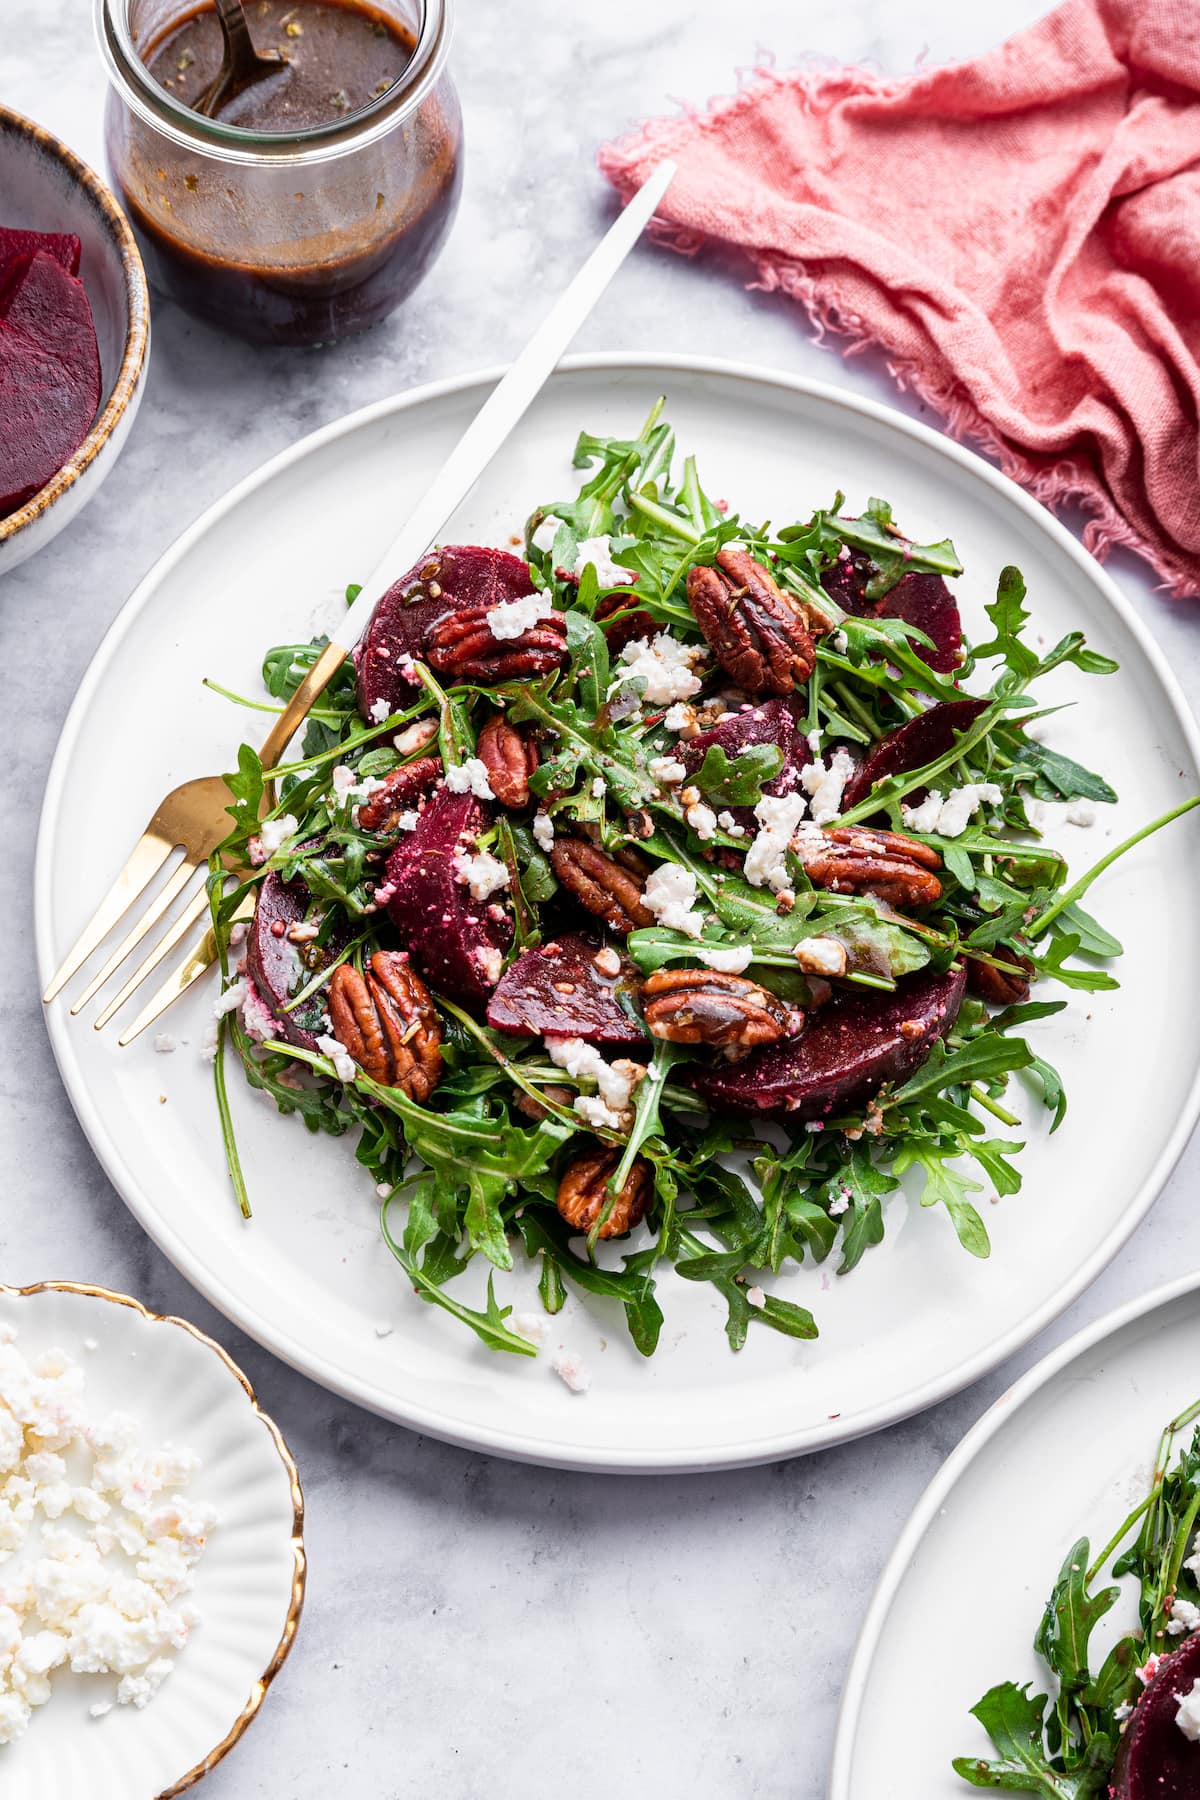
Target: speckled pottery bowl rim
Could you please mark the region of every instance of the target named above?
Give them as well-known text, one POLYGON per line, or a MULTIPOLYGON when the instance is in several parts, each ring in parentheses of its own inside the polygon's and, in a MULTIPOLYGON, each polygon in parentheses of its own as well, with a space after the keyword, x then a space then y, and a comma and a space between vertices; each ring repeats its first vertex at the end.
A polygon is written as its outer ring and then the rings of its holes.
POLYGON ((84 189, 103 221, 121 261, 126 315, 126 330, 120 365, 108 399, 78 450, 27 503, 0 521, 0 549, 46 513, 78 482, 106 447, 136 395, 149 353, 150 307, 147 280, 132 230, 110 190, 87 164, 49 131, 0 103, 0 145, 8 135, 26 139, 38 152, 61 163, 77 186, 84 189))
POLYGON ((155 1313, 133 1297, 100 1286, 60 1280, 48 1280, 25 1286, 15 1286, 0 1282, 0 1298, 20 1300, 46 1293, 62 1293, 100 1300, 128 1308, 148 1323, 176 1327, 212 1352, 240 1384, 280 1459, 288 1480, 293 1512, 291 1540, 293 1562, 291 1594, 283 1630, 263 1673, 257 1678, 244 1705, 226 1736, 178 1780, 155 1796, 153 1800, 173 1800, 207 1775, 235 1747, 258 1713, 269 1688, 292 1649, 306 1597, 307 1559, 304 1541, 304 1501, 297 1465, 277 1424, 262 1408, 247 1375, 215 1340, 182 1317, 155 1313))

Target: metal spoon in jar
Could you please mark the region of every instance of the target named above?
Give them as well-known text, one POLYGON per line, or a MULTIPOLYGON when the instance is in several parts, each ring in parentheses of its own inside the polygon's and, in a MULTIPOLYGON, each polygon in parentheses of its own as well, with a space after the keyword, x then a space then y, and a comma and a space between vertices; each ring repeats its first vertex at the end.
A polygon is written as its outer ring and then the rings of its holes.
POLYGON ((214 0, 224 39, 222 63, 215 79, 193 105, 192 110, 209 117, 215 116, 220 107, 258 81, 277 73, 284 60, 278 51, 258 52, 251 38, 242 0, 214 0))

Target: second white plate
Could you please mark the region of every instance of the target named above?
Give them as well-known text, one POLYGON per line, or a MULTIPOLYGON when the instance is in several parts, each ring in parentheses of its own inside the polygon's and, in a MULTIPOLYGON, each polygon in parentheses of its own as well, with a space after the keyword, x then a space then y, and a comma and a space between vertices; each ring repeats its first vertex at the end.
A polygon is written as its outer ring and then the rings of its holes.
MULTIPOLYGON (((620 1315, 573 1299, 552 1333, 591 1365, 592 1391, 574 1396, 538 1361, 491 1355, 452 1320, 415 1301, 379 1237, 374 1194, 345 1142, 315 1139, 232 1081, 238 1131, 256 1212, 242 1225, 226 1183, 209 1070, 196 1053, 213 997, 207 985, 167 1021, 181 1048, 159 1056, 145 1040, 128 1052, 55 1006, 48 1022, 71 1101, 112 1180, 146 1229, 200 1290, 249 1332, 317 1380, 417 1429, 501 1454, 592 1469, 691 1469, 769 1460, 855 1436, 929 1405, 994 1366, 1068 1304, 1118 1249, 1157 1193, 1196 1118, 1200 1015, 1172 998, 1200 990, 1200 952, 1186 872, 1200 853, 1200 819, 1194 814, 1114 869, 1095 892, 1095 909, 1127 945, 1118 994, 1076 997, 1068 1013, 1034 1027, 1039 1047, 1064 1070, 1072 1105, 1066 1124, 1051 1141, 1042 1109, 1029 1105, 1023 1192, 985 1210, 995 1250, 985 1265, 962 1252, 945 1217, 890 1204, 886 1239, 847 1281, 809 1267, 770 1284, 815 1312, 823 1335, 810 1346, 757 1330, 740 1356, 728 1352, 718 1296, 667 1274, 660 1287, 667 1320, 658 1355, 645 1363, 629 1345, 620 1315), (1163 982, 1161 945, 1171 944, 1171 983, 1163 982)), ((708 489, 752 516, 795 519, 844 488, 852 510, 881 493, 918 539, 953 535, 968 571, 957 586, 973 636, 1003 564, 1020 564, 1046 641, 1077 625, 1122 668, 1104 681, 1060 670, 1046 699, 1082 703, 1053 721, 1056 745, 1111 774, 1123 797, 1090 832, 1065 828, 1076 867, 1199 786, 1195 733, 1169 671, 1106 577, 1047 513, 978 458, 903 417, 835 390, 712 362, 585 358, 559 371, 445 536, 507 544, 533 505, 575 492, 571 453, 579 429, 629 435, 662 392, 682 448, 696 452, 708 489)), ((104 642, 75 700, 48 785, 38 856, 36 910, 40 966, 47 975, 79 930, 166 786, 197 772, 230 767, 239 736, 260 737, 263 722, 199 687, 204 674, 256 695, 263 648, 326 628, 347 582, 363 576, 480 403, 490 380, 481 376, 388 401, 317 433, 248 479, 191 528, 142 583, 104 642)), ((537 1305, 527 1273, 500 1283, 505 1300, 537 1305)))

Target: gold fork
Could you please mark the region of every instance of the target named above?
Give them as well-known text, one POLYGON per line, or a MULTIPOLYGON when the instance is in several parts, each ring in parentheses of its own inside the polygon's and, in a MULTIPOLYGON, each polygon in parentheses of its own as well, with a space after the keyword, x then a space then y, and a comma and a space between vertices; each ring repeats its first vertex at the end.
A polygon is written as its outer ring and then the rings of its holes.
MULTIPOLYGON (((526 411, 641 234, 674 176, 674 163, 659 163, 584 263, 540 327, 480 409, 398 535, 339 622, 335 633, 269 733, 260 755, 265 770, 274 768, 301 723, 367 628, 376 605, 398 572, 417 564, 526 411)), ((93 999, 208 865, 209 858, 231 830, 233 796, 221 775, 194 778, 171 791, 160 803, 116 881, 50 981, 43 998, 50 1004, 93 956, 178 848, 183 859, 71 1006, 73 1016, 93 999)), ((208 907, 204 884, 95 1019, 94 1028, 102 1030, 160 964, 198 924, 208 907)), ((216 948, 211 930, 183 958, 117 1042, 127 1046, 195 982, 215 958, 216 948)), ((247 917, 253 908, 249 898, 242 909, 247 917)))

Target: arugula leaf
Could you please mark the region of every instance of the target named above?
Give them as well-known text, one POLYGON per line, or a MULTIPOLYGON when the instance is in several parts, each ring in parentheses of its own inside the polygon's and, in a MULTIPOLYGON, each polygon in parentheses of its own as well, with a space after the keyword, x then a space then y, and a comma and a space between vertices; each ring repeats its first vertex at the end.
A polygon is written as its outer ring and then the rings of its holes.
POLYGON ((779 774, 783 764, 783 752, 776 744, 752 744, 730 759, 722 746, 713 744, 709 747, 699 768, 689 779, 703 793, 714 808, 755 805, 761 798, 763 786, 779 774))
POLYGON ((1107 1791, 1107 1773, 1098 1764, 1071 1775, 1056 1772, 1044 1748, 1042 1716, 1047 1703, 1044 1695, 1031 1697, 1027 1688, 1006 1682, 992 1688, 970 1711, 981 1722, 999 1755, 999 1761, 961 1757, 953 1760, 953 1769, 971 1785, 1032 1793, 1046 1800, 1096 1800, 1107 1791))

